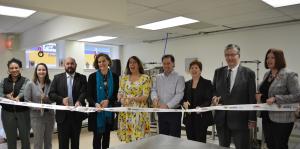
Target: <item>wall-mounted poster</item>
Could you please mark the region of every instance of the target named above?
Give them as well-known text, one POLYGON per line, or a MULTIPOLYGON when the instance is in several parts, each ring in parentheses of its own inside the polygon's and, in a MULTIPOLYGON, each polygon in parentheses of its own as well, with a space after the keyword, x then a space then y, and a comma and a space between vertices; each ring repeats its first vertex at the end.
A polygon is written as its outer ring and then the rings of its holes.
POLYGON ((85 58, 85 68, 88 69, 94 69, 93 64, 95 56, 100 53, 104 53, 111 57, 111 49, 110 47, 100 46, 102 45, 89 44, 85 44, 84 56, 85 58))
POLYGON ((26 52, 25 57, 26 55, 26 68, 33 68, 39 63, 44 63, 50 68, 56 68, 56 63, 57 65, 56 58, 57 60, 56 53, 56 43, 48 43, 43 45, 31 48, 32 49, 27 49, 26 52), (42 51, 43 55, 40 54, 42 51))

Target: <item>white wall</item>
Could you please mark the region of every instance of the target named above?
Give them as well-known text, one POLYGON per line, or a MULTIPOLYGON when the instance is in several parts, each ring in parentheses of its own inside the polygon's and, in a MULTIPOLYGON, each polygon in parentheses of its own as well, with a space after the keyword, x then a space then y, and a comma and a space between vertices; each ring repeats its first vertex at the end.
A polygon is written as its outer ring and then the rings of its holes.
MULTIPOLYGON (((189 79, 190 77, 185 71, 184 58, 189 58, 198 57, 203 64, 203 75, 204 77, 212 80, 215 69, 219 67, 223 64, 226 65, 223 52, 226 45, 232 43, 239 45, 241 48, 241 60, 259 60, 263 62, 260 65, 260 71, 259 75, 260 79, 265 72, 264 63, 263 63, 266 51, 270 48, 281 48, 285 49, 285 55, 287 62, 289 68, 300 74, 300 69, 298 60, 300 53, 299 49, 300 45, 300 24, 291 24, 287 25, 284 25, 244 30, 219 33, 202 36, 196 36, 183 39, 168 40, 167 53, 173 54, 175 57, 175 70, 189 79)), ((156 42, 152 43, 143 43, 124 46, 122 54, 123 67, 130 56, 135 55, 139 57, 144 62, 156 61, 159 62, 162 55, 163 54, 164 42, 156 42)), ((255 71, 256 69, 256 64, 244 64, 244 66, 248 66, 255 71)))

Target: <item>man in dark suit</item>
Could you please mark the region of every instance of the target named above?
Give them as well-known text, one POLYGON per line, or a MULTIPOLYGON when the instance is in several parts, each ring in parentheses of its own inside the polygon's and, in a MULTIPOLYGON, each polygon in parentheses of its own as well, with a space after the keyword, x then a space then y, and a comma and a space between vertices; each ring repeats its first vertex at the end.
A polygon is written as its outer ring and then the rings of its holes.
MULTIPOLYGON (((51 100, 55 101, 57 105, 72 106, 79 106, 84 105, 86 96, 87 88, 87 83, 86 76, 76 72, 75 73, 77 64, 74 58, 67 57, 64 62, 65 72, 60 74, 55 75, 52 83, 50 89, 49 96, 51 100)), ((86 114, 84 113, 70 111, 56 110, 56 118, 58 134, 59 144, 59 149, 69 149, 69 139, 71 139, 71 149, 79 149, 79 141, 82 123, 82 121, 86 118, 86 114)))
MULTIPOLYGON (((225 49, 224 53, 226 61, 229 66, 222 67, 215 70, 213 82, 214 90, 214 96, 212 100, 212 105, 224 105, 247 104, 252 104, 256 103, 255 96, 256 91, 255 84, 255 73, 248 68, 240 65, 240 50, 239 46, 233 44, 229 44, 225 49)), ((249 128, 252 128, 256 126, 256 112, 242 111, 216 111, 215 116, 215 122, 217 127, 217 131, 219 139, 219 145, 225 147, 229 147, 231 142, 231 137, 233 137, 234 144, 237 149, 248 149, 250 145, 249 142, 249 128)))

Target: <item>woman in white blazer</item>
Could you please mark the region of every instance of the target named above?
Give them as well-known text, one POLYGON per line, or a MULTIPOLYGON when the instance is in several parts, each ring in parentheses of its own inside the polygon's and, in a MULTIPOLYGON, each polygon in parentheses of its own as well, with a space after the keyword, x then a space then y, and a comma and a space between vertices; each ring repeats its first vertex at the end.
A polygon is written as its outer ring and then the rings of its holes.
MULTIPOLYGON (((285 104, 296 103, 300 101, 300 91, 298 79, 298 74, 287 69, 283 51, 279 49, 269 49, 266 54, 265 59, 265 68, 270 70, 264 74, 264 78, 259 88, 259 94, 255 97, 263 103, 266 103, 270 105, 275 104, 285 104)), ((293 112, 288 112, 262 111, 261 115, 262 119, 262 124, 266 142, 269 149, 288 149, 288 140, 294 125, 294 121, 296 120, 295 113, 293 112)))
MULTIPOLYGON (((54 111, 52 110, 47 109, 31 108, 30 116, 31 120, 31 125, 33 132, 34 136, 33 141, 34 145, 34 149, 51 149, 52 147, 52 137, 54 126, 54 111)), ((50 104, 53 102, 49 99, 48 95, 50 88, 50 84, 51 82, 49 78, 47 65, 43 63, 38 63, 34 71, 33 80, 26 85, 24 92, 24 97, 26 101, 30 102, 46 104, 50 104)))

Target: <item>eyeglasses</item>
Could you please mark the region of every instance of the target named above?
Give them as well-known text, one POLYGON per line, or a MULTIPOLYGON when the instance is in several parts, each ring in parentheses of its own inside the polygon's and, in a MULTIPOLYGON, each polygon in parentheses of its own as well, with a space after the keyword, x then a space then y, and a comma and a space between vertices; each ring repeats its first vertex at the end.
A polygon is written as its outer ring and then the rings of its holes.
POLYGON ((239 54, 225 54, 225 57, 233 57, 239 54))

